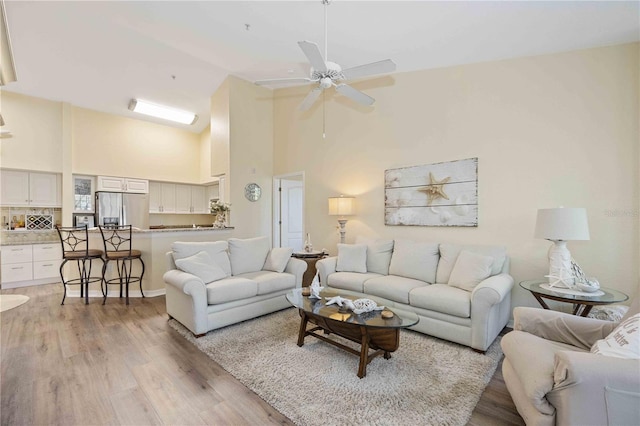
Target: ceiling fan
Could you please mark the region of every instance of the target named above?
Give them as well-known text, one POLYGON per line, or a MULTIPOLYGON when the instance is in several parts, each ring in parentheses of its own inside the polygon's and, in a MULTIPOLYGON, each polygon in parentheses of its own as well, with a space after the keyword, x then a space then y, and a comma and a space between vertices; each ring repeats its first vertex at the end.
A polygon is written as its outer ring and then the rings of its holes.
POLYGON ((397 65, 390 59, 361 65, 342 70, 340 65, 327 60, 327 8, 331 0, 321 0, 324 6, 325 46, 324 58, 317 44, 309 41, 300 41, 298 44, 307 58, 311 66, 309 78, 287 78, 260 80, 254 84, 265 85, 299 83, 313 83, 317 86, 308 94, 298 108, 301 111, 308 110, 314 103, 325 89, 335 87, 337 92, 363 105, 373 105, 375 99, 343 82, 344 81, 376 74, 386 73, 395 71, 397 65))

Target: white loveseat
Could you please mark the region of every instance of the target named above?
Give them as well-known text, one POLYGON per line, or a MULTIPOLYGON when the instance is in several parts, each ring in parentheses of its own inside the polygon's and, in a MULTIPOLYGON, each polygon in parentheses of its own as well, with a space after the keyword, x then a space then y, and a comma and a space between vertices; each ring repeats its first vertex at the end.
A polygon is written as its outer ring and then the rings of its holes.
POLYGON ((371 295, 383 299, 385 305, 396 311, 409 311, 417 314, 421 320, 411 329, 430 335, 468 346, 483 353, 488 348, 510 319, 511 292, 514 280, 509 274, 509 261, 504 246, 467 246, 418 242, 406 240, 387 240, 369 241, 357 240, 363 244, 338 244, 338 256, 321 259, 316 265, 322 285, 338 290, 341 294, 364 297, 371 295))
POLYGON ((307 267, 306 262, 291 257, 292 250, 288 248, 271 248, 267 236, 249 239, 238 239, 232 238, 227 241, 205 242, 175 242, 172 246, 172 251, 167 253, 168 271, 164 274, 167 314, 187 327, 197 338, 212 330, 290 307, 285 295, 289 290, 301 286, 303 275, 307 267))

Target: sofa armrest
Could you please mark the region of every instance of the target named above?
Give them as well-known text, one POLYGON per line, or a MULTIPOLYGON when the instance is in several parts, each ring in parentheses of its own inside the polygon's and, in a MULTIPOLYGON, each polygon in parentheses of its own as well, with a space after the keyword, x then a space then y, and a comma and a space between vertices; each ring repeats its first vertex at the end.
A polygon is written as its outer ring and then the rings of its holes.
POLYGON ((194 275, 175 269, 166 272, 163 276, 163 278, 166 284, 171 285, 182 292, 195 298, 202 298, 206 302, 206 289, 205 284, 201 279, 194 275))
POLYGON ((295 277, 295 283, 296 288, 301 288, 302 284, 303 275, 307 268, 307 263, 299 259, 291 257, 293 258, 290 258, 284 271, 285 272, 293 274, 295 277))
POLYGON ((492 305, 498 304, 504 300, 510 293, 513 287, 514 281, 512 277, 508 274, 501 273, 490 277, 482 281, 474 288, 471 295, 472 305, 475 303, 482 302, 492 305))
POLYGON ((638 379, 639 369, 638 360, 612 357, 585 352, 569 351, 558 351, 555 356, 554 375, 554 389, 547 394, 547 399, 556 409, 556 424, 640 424, 640 383, 638 379))
POLYGON ((556 311, 526 307, 516 307, 513 312, 514 318, 514 330, 524 331, 545 339, 572 345, 588 351, 596 341, 605 337, 618 325, 614 322, 582 317, 556 311))
POLYGON ((318 272, 321 285, 327 286, 327 279, 328 275, 336 272, 337 257, 333 256, 334 257, 329 257, 319 260, 316 264, 316 268, 318 272))

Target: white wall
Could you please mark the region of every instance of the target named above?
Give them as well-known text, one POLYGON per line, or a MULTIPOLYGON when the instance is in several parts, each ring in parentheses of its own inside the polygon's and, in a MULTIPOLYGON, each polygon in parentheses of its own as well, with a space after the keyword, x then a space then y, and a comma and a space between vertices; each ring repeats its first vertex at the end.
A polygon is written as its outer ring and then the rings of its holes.
POLYGON ((265 235, 271 237, 272 233, 272 206, 273 146, 273 95, 272 91, 234 77, 228 77, 230 109, 229 177, 227 187, 229 192, 227 200, 232 204, 230 217, 232 226, 236 227, 234 237, 246 238, 265 235), (251 202, 244 197, 244 188, 249 183, 256 183, 262 188, 262 196, 257 202, 251 202))
POLYGON ((327 215, 327 197, 342 194, 356 195, 357 213, 347 224, 347 240, 352 243, 357 235, 419 239, 428 241, 506 245, 512 260, 511 272, 516 281, 513 305, 538 305, 530 294, 517 286, 518 281, 543 277, 547 270, 546 250, 551 243, 533 238, 537 208, 564 206, 587 207, 592 241, 568 243, 573 255, 588 275, 597 277, 603 286, 615 288, 634 296, 638 291, 639 228, 638 224, 639 188, 639 43, 573 52, 397 74, 352 84, 377 99, 374 107, 360 107, 339 96, 326 96, 326 139, 322 138, 322 103, 303 114, 295 110, 309 88, 280 89, 275 94, 274 175, 298 171, 306 171, 306 224, 316 247, 325 247, 335 254, 338 237, 335 218, 327 215), (384 174, 385 169, 479 157, 479 227, 459 228, 384 226, 384 174))
POLYGON ((140 120, 117 116, 81 108, 73 107, 73 173, 131 177, 191 183, 200 183, 200 139, 199 135, 180 129, 140 120))
POLYGON ((62 125, 62 103, 11 93, 3 90, 0 95, 0 109, 5 122, 4 130, 10 130, 13 137, 0 140, 1 153, 0 162, 0 167, 53 172, 62 172, 62 140, 63 136, 62 125))

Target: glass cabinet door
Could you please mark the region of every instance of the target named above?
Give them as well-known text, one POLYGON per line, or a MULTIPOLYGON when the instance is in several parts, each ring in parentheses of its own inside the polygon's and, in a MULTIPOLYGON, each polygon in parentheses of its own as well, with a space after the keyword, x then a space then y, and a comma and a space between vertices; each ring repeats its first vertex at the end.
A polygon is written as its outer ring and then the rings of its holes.
POLYGON ((93 198, 95 182, 95 178, 90 176, 74 176, 73 180, 74 188, 74 213, 94 213, 94 200, 93 198))

